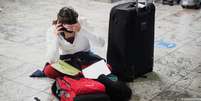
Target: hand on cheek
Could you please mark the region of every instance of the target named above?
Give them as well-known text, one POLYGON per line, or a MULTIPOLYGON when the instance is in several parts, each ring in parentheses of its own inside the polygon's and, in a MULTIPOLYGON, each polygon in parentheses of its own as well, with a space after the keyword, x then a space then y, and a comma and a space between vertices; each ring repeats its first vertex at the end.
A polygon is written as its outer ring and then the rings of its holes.
POLYGON ((73 25, 73 31, 78 32, 79 32, 81 28, 80 23, 77 23, 73 25))
POLYGON ((81 28, 81 27, 79 23, 75 23, 77 24, 68 25, 70 24, 64 24, 63 26, 70 31, 79 32, 81 28))

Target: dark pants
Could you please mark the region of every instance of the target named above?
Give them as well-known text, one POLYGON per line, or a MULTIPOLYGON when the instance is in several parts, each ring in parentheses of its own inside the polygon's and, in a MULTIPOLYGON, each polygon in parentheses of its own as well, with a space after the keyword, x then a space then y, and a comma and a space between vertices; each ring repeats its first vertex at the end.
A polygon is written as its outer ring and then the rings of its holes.
POLYGON ((99 56, 89 51, 87 52, 78 52, 74 54, 65 55, 61 55, 60 58, 62 60, 63 60, 68 63, 80 70, 81 70, 85 67, 98 61, 103 60, 101 59, 104 59, 99 56))
POLYGON ((74 99, 74 101, 110 101, 110 97, 106 94, 102 93, 98 93, 96 94, 89 94, 76 96, 74 99))

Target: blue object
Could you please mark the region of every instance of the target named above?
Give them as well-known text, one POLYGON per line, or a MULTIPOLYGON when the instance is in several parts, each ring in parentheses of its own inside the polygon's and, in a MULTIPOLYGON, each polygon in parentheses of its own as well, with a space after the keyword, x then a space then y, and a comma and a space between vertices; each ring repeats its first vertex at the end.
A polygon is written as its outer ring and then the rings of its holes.
POLYGON ((40 70, 38 69, 29 76, 31 77, 45 77, 45 74, 40 70))
POLYGON ((105 77, 107 77, 111 80, 114 81, 118 81, 118 77, 117 76, 113 74, 110 74, 105 77))
POLYGON ((162 39, 158 41, 155 41, 155 42, 154 46, 158 48, 175 48, 176 46, 176 44, 171 42, 167 42, 166 40, 166 42, 162 39))

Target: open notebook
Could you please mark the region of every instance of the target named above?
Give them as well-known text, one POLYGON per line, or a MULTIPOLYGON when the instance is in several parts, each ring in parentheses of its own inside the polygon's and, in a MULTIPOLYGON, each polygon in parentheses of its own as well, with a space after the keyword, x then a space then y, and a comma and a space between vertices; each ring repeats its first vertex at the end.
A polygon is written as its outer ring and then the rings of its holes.
POLYGON ((82 70, 82 72, 85 78, 96 79, 102 74, 103 74, 107 75, 111 73, 111 72, 104 60, 101 60, 93 64, 82 70))

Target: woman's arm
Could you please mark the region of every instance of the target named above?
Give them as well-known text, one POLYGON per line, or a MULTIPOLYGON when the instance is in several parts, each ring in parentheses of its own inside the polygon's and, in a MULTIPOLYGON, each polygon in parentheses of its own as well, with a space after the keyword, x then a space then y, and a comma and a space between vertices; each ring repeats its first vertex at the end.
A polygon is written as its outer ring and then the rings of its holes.
POLYGON ((93 44, 99 47, 103 47, 105 44, 105 40, 102 38, 98 36, 97 36, 94 34, 88 31, 86 30, 88 29, 82 28, 81 31, 83 32, 80 32, 84 34, 83 35, 89 39, 93 44))
POLYGON ((82 34, 83 32, 83 35, 87 37, 91 42, 97 46, 102 47, 105 45, 105 41, 102 37, 98 36, 91 32, 87 30, 87 25, 88 27, 87 23, 88 24, 86 19, 85 18, 81 18, 80 17, 79 22, 81 26, 81 30, 80 30, 82 34))
POLYGON ((59 58, 59 47, 58 36, 54 35, 53 31, 54 33, 54 27, 50 27, 52 28, 49 28, 46 34, 46 38, 47 48, 47 54, 48 62, 52 63, 56 62, 59 58))

